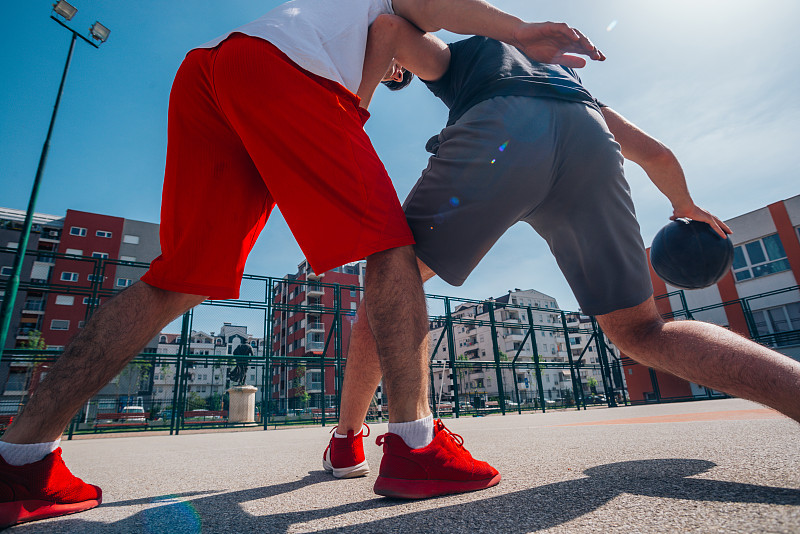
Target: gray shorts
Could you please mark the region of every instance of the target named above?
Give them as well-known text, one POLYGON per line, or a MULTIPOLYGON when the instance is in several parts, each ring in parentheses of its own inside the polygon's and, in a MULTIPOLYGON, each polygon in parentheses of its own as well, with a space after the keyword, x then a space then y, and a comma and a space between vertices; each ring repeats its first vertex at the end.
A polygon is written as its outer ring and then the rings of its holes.
POLYGON ((622 155, 600 112, 583 104, 551 99, 512 96, 492 98, 471 108, 457 123, 442 130, 438 137, 439 147, 403 205, 415 239, 417 256, 449 284, 461 285, 497 240, 516 222, 525 221, 546 240, 584 313, 598 315, 641 304, 653 293, 646 256, 628 185, 624 177, 622 155))

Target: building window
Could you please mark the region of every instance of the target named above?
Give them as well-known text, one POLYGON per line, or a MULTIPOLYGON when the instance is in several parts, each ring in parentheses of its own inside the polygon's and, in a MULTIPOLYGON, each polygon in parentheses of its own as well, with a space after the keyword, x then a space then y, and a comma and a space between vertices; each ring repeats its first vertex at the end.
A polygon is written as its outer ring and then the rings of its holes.
POLYGON ((17 249, 18 247, 18 243, 16 242, 8 242, 7 247, 8 248, 13 249, 17 249))
POLYGON ((87 277, 87 278, 89 282, 101 282, 105 280, 105 277, 91 274, 90 273, 87 277))
POLYGON ((783 271, 789 270, 790 266, 778 234, 776 233, 748 243, 734 247, 734 254, 733 269, 736 282, 756 278, 783 271))
POLYGON ((55 319, 51 321, 51 330, 68 330, 70 325, 70 320, 59 320, 55 319))
POLYGON ((111 238, 112 236, 112 232, 108 231, 101 230, 97 230, 96 232, 96 236, 98 237, 107 238, 111 238))
POLYGON ((124 235, 123 239, 123 243, 135 245, 139 245, 139 236, 131 235, 124 235))
POLYGON ((133 282, 133 280, 132 279, 122 278, 118 278, 115 284, 119 287, 126 287, 130 286, 133 282))
POLYGON ((84 297, 82 302, 85 306, 86 305, 90 303, 91 300, 95 306, 100 304, 100 298, 90 299, 90 297, 84 297))
POLYGON ((66 250, 66 254, 70 255, 81 256, 83 255, 83 250, 77 249, 73 249, 69 248, 66 250))
POLYGON ((25 391, 27 384, 27 372, 21 371, 10 371, 6 384, 5 389, 7 392, 14 391, 25 391))
POLYGON ((85 228, 74 226, 70 228, 70 235, 78 236, 83 237, 87 235, 87 229, 85 228))
POLYGON ((60 276, 60 281, 77 282, 79 279, 79 274, 74 272, 62 272, 60 276))
POLYGON ((126 262, 134 262, 136 261, 136 257, 128 256, 120 256, 119 260, 126 262))
POLYGON ((72 306, 74 303, 74 296, 66 295, 57 295, 56 297, 55 304, 58 305, 72 306))
POLYGON ((110 256, 109 255, 108 253, 98 252, 93 252, 92 255, 93 258, 106 259, 110 256))
MULTIPOLYGON (((753 310, 752 315, 759 337, 772 334, 778 334, 795 330, 800 330, 800 303, 790 303, 790 304, 759 310, 753 310)), ((794 341, 788 340, 783 340, 777 338, 775 344, 780 346, 792 344, 798 344, 794 341)))
POLYGON ((3 266, 0 270, 0 275, 5 276, 11 276, 13 271, 13 267, 11 266, 3 266))

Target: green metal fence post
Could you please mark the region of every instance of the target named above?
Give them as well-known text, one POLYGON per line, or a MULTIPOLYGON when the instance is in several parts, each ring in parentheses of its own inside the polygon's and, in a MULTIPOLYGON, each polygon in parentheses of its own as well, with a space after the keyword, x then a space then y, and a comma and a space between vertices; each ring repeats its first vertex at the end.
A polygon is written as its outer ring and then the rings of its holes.
POLYGON ((543 384, 538 349, 538 345, 536 340, 532 309, 528 307, 528 318, 531 335, 531 340, 533 351, 534 366, 536 377, 539 396, 539 401, 541 405, 542 413, 546 412, 543 384))
POLYGON ((684 290, 680 290, 678 291, 682 306, 683 310, 686 315, 687 319, 691 320, 695 319, 694 318, 690 310, 689 310, 685 296, 684 290))
MULTIPOLYGON (((264 314, 264 322, 263 326, 264 340, 262 344, 263 357, 262 380, 262 392, 260 406, 260 410, 263 428, 265 430, 267 430, 267 417, 268 417, 266 400, 268 394, 271 394, 271 384, 267 384, 271 377, 268 372, 269 370, 268 349, 271 345, 271 322, 267 320, 270 316, 269 311, 269 300, 266 301, 267 307, 263 310, 264 314)), ((269 294, 269 288, 266 293, 269 294)))
MULTIPOLYGON (((274 307, 274 286, 273 278, 269 277, 266 282, 267 286, 267 294, 266 298, 267 304, 267 328, 268 336, 265 341, 265 358, 269 384, 268 385, 268 391, 262 401, 264 404, 264 412, 262 416, 264 423, 264 430, 267 430, 271 416, 272 382, 273 371, 272 368, 272 343, 274 316, 275 312, 274 307)), ((265 388, 267 384, 265 380, 265 388)))
POLYGON ((438 408, 438 402, 436 397, 433 370, 433 365, 432 360, 429 360, 429 366, 430 388, 432 401, 433 415, 435 419, 439 419, 438 408))
POLYGON ((591 317, 592 326, 595 334, 595 344, 597 351, 600 364, 601 373, 601 377, 603 381, 603 388, 607 398, 607 402, 610 408, 611 406, 609 399, 612 395, 608 392, 611 388, 607 374, 607 363, 604 358, 605 354, 605 350, 603 335, 602 331, 599 326, 594 317, 591 317))
POLYGON ((569 332, 567 324, 565 312, 562 309, 560 312, 564 333, 571 379, 573 388, 573 395, 577 410, 580 410, 580 402, 583 398, 582 385, 579 374, 576 372, 573 359, 570 340, 569 339, 569 332))
MULTIPOLYGON (((336 393, 335 413, 338 421, 340 416, 341 398, 344 374, 343 365, 343 323, 341 301, 341 286, 337 283, 334 287, 336 296, 335 307, 336 327, 335 350, 336 366, 335 371, 336 393)), ((324 387, 323 385, 322 406, 322 425, 325 426, 325 402, 324 387)))
POLYGON ((660 390, 656 373, 654 369, 648 367, 649 374, 651 381, 651 386, 652 384, 654 395, 655 393, 657 403, 661 403, 662 401, 660 390))
POLYGON ((501 367, 500 364, 499 345, 497 340, 498 334, 495 321, 494 312, 494 303, 491 301, 486 301, 489 309, 490 324, 494 357, 497 383, 499 404, 502 415, 505 415, 505 399, 501 367))
POLYGON ((449 360, 451 372, 451 380, 453 389, 454 407, 455 418, 460 418, 460 409, 459 386, 458 372, 456 366, 455 344, 453 332, 453 327, 451 311, 450 298, 445 296, 444 302, 446 318, 445 323, 449 356, 449 360))

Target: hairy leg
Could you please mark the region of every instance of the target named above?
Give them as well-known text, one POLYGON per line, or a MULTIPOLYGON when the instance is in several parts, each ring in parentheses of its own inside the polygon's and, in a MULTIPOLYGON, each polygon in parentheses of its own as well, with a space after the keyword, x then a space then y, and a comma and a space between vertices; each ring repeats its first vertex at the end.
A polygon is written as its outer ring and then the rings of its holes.
POLYGON ((427 398, 427 365, 428 359, 427 336, 427 309, 419 270, 416 265, 416 259, 412 246, 405 246, 377 253, 368 257, 365 284, 366 315, 375 340, 389 405, 389 421, 393 423, 415 421, 431 414, 427 398))
POLYGON ((366 317, 366 305, 362 302, 357 313, 356 320, 353 324, 347 356, 342 391, 338 433, 345 434, 352 429, 356 434, 363 424, 374 393, 381 380, 381 372, 376 343, 366 317))
POLYGON ((629 356, 641 364, 666 372, 707 387, 769 406, 800 422, 800 362, 762 346, 719 326, 699 321, 685 321, 663 322, 657 310, 652 297, 641 305, 596 317, 610 339, 629 356))
POLYGON ((3 436, 3 441, 14 443, 40 443, 58 439, 78 409, 120 372, 163 327, 176 317, 203 301, 206 297, 165 291, 138 281, 114 297, 98 309, 86 326, 69 344, 62 355, 50 369, 42 382, 21 413, 3 436))
MULTIPOLYGON (((346 362, 345 374, 343 383, 338 433, 345 434, 350 430, 358 432, 364 421, 374 393, 381 380, 381 371, 375 338, 368 323, 365 302, 361 303, 357 313, 357 317, 352 329, 346 362)), ((423 282, 433 277, 435 273, 417 259, 419 269, 423 282)))

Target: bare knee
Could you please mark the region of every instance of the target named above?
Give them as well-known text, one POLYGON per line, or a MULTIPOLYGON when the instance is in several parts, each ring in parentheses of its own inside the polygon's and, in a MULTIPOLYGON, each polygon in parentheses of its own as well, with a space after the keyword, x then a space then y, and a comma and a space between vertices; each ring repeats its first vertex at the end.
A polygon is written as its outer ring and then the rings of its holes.
POLYGON ((639 353, 654 343, 664 323, 655 306, 654 302, 652 297, 640 305, 598 316, 597 319, 604 332, 615 345, 624 351, 633 354, 639 353))

